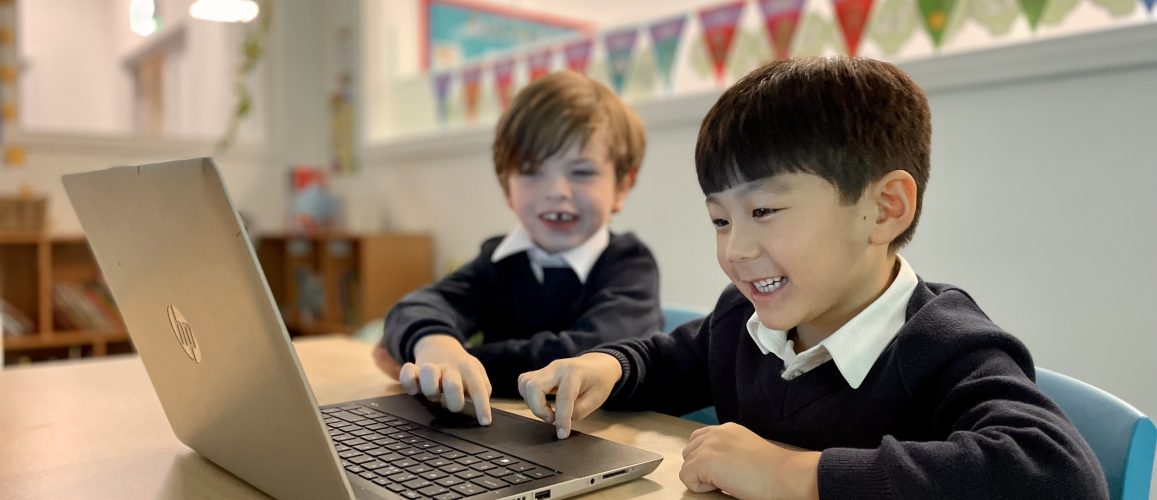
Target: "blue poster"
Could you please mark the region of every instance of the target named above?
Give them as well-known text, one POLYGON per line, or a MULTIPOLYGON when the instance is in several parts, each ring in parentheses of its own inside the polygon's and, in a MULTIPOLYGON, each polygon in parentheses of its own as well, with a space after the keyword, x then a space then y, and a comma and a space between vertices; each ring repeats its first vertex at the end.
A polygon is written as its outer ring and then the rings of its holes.
POLYGON ((475 60, 490 52, 506 51, 544 40, 554 40, 588 34, 591 28, 582 22, 564 18, 501 6, 474 4, 461 0, 425 0, 426 32, 423 59, 426 68, 447 68, 475 60))

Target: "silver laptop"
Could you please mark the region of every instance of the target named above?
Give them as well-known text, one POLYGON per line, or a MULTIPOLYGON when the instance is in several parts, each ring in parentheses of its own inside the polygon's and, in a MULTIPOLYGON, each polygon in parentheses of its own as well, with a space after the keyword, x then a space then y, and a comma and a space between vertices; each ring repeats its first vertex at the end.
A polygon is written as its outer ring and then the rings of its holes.
POLYGON ((407 395, 350 402, 318 408, 248 238, 213 162, 208 157, 133 167, 119 167, 64 176, 62 180, 176 437, 201 455, 276 498, 507 498, 528 500, 565 497, 638 478, 654 470, 663 458, 655 454, 577 432, 565 440, 556 440, 551 425, 495 409, 490 427, 478 427, 470 418, 446 412, 407 395))

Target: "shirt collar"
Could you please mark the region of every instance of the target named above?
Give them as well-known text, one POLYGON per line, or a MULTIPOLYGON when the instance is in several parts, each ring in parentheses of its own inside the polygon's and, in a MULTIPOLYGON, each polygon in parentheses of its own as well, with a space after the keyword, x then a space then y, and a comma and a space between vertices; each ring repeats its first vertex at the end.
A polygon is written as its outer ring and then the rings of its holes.
MULTIPOLYGON (((900 268, 896 277, 882 295, 831 335, 805 352, 822 349, 826 349, 850 387, 854 389, 860 386, 879 356, 903 326, 906 320, 907 305, 916 287, 918 279, 912 268, 902 256, 897 256, 900 268)), ((753 314, 747 323, 747 331, 763 354, 774 353, 788 364, 795 355, 789 344, 787 331, 769 329, 760 322, 757 315, 753 314)))
POLYGON ((529 233, 522 224, 518 224, 511 232, 506 235, 492 254, 491 261, 497 262, 516 254, 523 252, 527 252, 532 261, 560 258, 574 271, 580 282, 584 283, 595 263, 608 246, 610 237, 609 228, 604 226, 598 230, 582 244, 568 250, 552 255, 548 254, 534 243, 529 233))

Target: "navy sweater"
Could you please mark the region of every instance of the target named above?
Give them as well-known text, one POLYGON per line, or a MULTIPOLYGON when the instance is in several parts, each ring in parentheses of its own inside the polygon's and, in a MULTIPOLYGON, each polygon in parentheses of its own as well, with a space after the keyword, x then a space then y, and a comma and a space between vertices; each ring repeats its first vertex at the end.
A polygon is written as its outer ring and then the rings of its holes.
POLYGON ((725 290, 711 314, 669 334, 627 341, 597 349, 619 358, 625 372, 606 406, 610 408, 658 410, 676 415, 714 404, 721 422, 736 422, 767 439, 822 452, 818 474, 820 498, 1107 498, 1107 487, 1096 457, 1059 408, 1036 388, 1033 360, 1022 343, 993 324, 964 291, 948 285, 920 281, 908 305, 905 325, 880 356, 859 389, 851 389, 833 362, 828 362, 788 382, 780 378, 784 362, 774 355, 763 355, 744 327, 754 308, 733 286, 725 290))
POLYGON ((413 361, 414 344, 425 335, 441 333, 451 334, 463 342, 476 332, 484 332, 484 344, 467 349, 485 366, 496 397, 518 397, 517 378, 520 373, 541 368, 553 360, 572 356, 603 343, 653 333, 661 328, 661 314, 658 299, 658 268, 650 250, 633 235, 612 233, 607 247, 592 267, 584 285, 570 268, 545 268, 543 284, 534 275, 525 251, 492 263, 491 257, 502 238, 496 237, 485 241, 477 258, 437 283, 406 296, 386 316, 382 343, 396 360, 413 361))

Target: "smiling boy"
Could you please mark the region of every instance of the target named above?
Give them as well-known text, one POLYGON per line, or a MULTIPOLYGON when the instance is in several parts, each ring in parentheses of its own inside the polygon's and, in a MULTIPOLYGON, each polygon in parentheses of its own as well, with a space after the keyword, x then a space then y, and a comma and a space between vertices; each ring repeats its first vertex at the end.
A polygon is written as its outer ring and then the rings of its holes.
POLYGON ((508 235, 485 240, 477 258, 433 285, 404 297, 387 315, 382 341, 373 354, 379 366, 402 383, 409 394, 421 393, 455 411, 462 411, 468 395, 480 424, 490 423, 489 396, 516 396, 517 374, 544 366, 552 360, 573 355, 606 342, 657 331, 661 327, 657 265, 649 249, 632 234, 614 234, 607 229, 612 214, 621 210, 638 172, 645 146, 642 122, 605 86, 579 73, 558 72, 534 81, 519 93, 498 123, 493 149, 494 172, 519 223, 508 235), (467 339, 481 331, 483 343, 466 346, 467 339))
POLYGON ((930 111, 924 94, 909 77, 893 65, 861 58, 781 60, 756 70, 725 92, 704 119, 696 148, 696 169, 716 238, 718 264, 732 282, 707 317, 664 336, 622 341, 520 376, 520 390, 532 411, 567 437, 573 422, 600 407, 658 410, 676 415, 714 404, 722 425, 696 430, 684 451, 680 478, 692 492, 718 489, 740 498, 1106 498, 1107 488, 1095 455, 1059 409, 1035 387, 1033 362, 1024 344, 992 323, 968 294, 957 287, 923 281, 897 252, 912 239, 930 169, 930 111))

